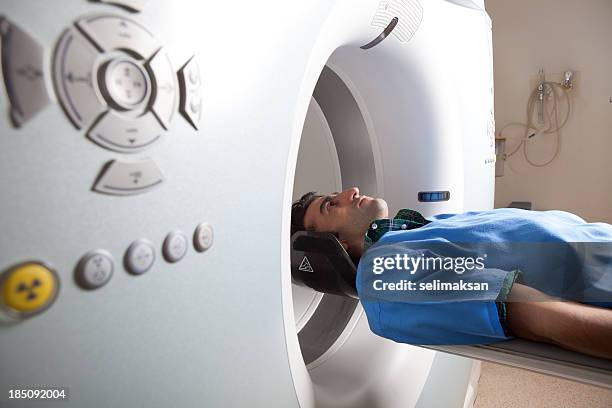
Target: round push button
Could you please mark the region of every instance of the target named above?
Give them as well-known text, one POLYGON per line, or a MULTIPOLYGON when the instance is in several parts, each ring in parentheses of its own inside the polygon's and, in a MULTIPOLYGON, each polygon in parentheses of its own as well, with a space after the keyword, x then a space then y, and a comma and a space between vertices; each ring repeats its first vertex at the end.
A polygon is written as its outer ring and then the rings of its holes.
POLYGON ((152 243, 147 240, 142 239, 136 241, 131 244, 126 253, 125 260, 125 266, 130 273, 138 275, 145 273, 153 266, 155 259, 155 250, 152 243))
POLYGON ((186 236, 182 232, 178 231, 172 231, 165 239, 163 245, 163 254, 166 260, 172 263, 177 262, 182 259, 185 255, 187 251, 188 247, 188 240, 186 236))
POLYGON ((199 252, 203 252, 207 250, 212 246, 214 238, 213 228, 207 223, 203 223, 198 225, 195 231, 194 236, 194 245, 195 249, 199 252))
POLYGON ((149 92, 148 77, 144 70, 138 63, 127 58, 120 58, 114 60, 107 65, 104 77, 105 88, 111 101, 120 108, 128 110, 138 107, 145 99, 149 92))
POLYGON ((42 263, 34 262, 29 262, 17 266, 6 272, 2 277, 1 292, 3 306, 12 314, 22 317, 29 317, 41 312, 51 305, 57 296, 59 285, 58 277, 52 269, 42 263))
POLYGON ((87 253, 80 260, 76 270, 76 279, 80 286, 86 289, 96 289, 105 285, 111 279, 114 269, 114 261, 112 256, 109 252, 99 249, 87 253))

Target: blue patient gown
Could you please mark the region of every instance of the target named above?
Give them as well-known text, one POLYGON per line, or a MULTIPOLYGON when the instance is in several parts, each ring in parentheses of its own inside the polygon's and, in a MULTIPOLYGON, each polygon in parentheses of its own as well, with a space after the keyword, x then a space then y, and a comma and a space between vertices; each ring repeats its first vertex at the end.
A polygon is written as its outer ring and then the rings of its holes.
POLYGON ((515 209, 497 209, 459 214, 443 214, 428 218, 431 222, 419 228, 387 232, 366 251, 359 262, 356 281, 358 293, 372 331, 381 336, 402 343, 430 345, 471 344, 485 344, 510 339, 511 335, 502 325, 505 298, 518 276, 521 283, 550 295, 607 308, 612 307, 612 226, 604 223, 587 223, 579 217, 562 211, 548 211, 540 212, 515 209), (462 273, 434 270, 415 270, 413 274, 393 267, 381 273, 375 273, 375 261, 380 268, 380 258, 393 258, 399 254, 414 257, 447 257, 484 256, 484 269, 462 273), (377 291, 372 288, 384 282, 399 282, 404 278, 418 283, 449 282, 487 282, 487 290, 407 291, 377 291))

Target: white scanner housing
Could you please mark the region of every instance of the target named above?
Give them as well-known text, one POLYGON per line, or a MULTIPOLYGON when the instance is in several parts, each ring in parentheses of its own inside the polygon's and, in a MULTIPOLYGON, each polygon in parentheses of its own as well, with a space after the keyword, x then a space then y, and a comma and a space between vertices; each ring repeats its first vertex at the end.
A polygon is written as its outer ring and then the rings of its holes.
MULTIPOLYGON (((310 190, 331 191, 355 185, 365 194, 385 197, 392 213, 404 206, 428 214, 493 208, 494 138, 490 20, 479 0, 256 1, 66 0, 54 2, 0 0, 4 91, 0 99, 0 210, 0 275, 4 280, 20 263, 37 262, 55 271, 57 295, 45 309, 33 314, 3 313, 0 329, 0 392, 17 387, 68 387, 68 407, 350 407, 469 406, 473 401, 479 366, 472 360, 418 347, 393 343, 372 334, 358 301, 319 293, 292 284, 289 257, 290 207, 293 199, 310 190), (84 267, 94 254, 115 265, 112 275, 87 275, 84 267), (448 192, 445 201, 419 200, 419 193, 448 192), (119 82, 130 74, 141 79, 127 88, 119 82), (139 145, 132 134, 148 135, 139 145), (108 279, 99 286, 93 278, 108 279)), ((20 401, 2 401, 1 406, 18 406, 20 401)), ((593 377, 600 385, 607 377, 593 377)))

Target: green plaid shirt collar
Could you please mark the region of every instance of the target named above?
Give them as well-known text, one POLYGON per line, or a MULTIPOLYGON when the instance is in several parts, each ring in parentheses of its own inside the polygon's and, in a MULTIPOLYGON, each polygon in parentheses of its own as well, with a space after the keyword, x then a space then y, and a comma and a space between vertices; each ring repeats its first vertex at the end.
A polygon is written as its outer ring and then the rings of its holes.
POLYGON ((386 232, 396 230, 408 230, 421 227, 429 223, 419 212, 408 209, 401 209, 394 218, 379 219, 372 222, 364 237, 364 250, 366 250, 373 244, 379 240, 386 232))

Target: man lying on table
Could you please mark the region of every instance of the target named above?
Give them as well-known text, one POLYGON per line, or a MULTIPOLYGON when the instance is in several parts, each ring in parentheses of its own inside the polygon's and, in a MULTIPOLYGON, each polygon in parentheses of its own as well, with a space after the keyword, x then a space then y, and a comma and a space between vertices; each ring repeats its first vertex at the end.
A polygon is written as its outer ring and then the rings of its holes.
POLYGON ((561 211, 529 211, 514 209, 499 209, 458 214, 441 214, 426 219, 414 210, 400 210, 394 219, 388 218, 387 203, 382 199, 360 195, 357 187, 323 196, 310 192, 294 203, 292 209, 292 234, 300 230, 334 233, 349 255, 358 263, 356 287, 373 333, 398 342, 421 345, 486 344, 518 337, 534 341, 551 343, 567 349, 612 360, 612 226, 604 223, 587 223, 577 216, 561 211))

